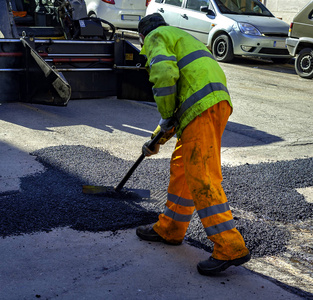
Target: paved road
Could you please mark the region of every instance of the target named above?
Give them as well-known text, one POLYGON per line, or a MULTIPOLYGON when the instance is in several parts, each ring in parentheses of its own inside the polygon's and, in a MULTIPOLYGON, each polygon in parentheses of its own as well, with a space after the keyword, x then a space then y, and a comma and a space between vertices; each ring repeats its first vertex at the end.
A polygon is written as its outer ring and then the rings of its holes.
POLYGON ((156 108, 153 104, 113 99, 71 101, 66 108, 51 107, 18 103, 3 103, 0 107, 0 160, 0 182, 1 236, 5 237, 0 243, 1 262, 0 285, 0 299, 104 299, 169 299, 176 299, 177 290, 181 285, 186 287, 177 299, 184 295, 185 299, 204 298, 209 294, 218 299, 233 299, 234 295, 243 299, 296 299, 300 296, 307 299, 312 298, 312 176, 313 139, 312 134, 312 82, 298 77, 290 65, 280 66, 271 63, 241 59, 232 64, 221 64, 227 76, 229 88, 235 108, 223 138, 222 156, 225 188, 232 206, 237 227, 241 230, 255 258, 243 268, 234 268, 215 278, 204 278, 195 272, 196 261, 208 256, 211 246, 203 236, 198 220, 193 221, 183 246, 177 250, 167 246, 147 244, 136 239, 133 228, 139 224, 152 223, 163 206, 168 176, 168 161, 175 142, 174 139, 164 146, 158 156, 144 161, 127 186, 152 190, 152 201, 134 201, 85 196, 80 189, 83 183, 115 185, 139 154, 141 146, 149 137, 159 118, 156 108), (173 283, 164 291, 164 287, 170 279, 173 283))

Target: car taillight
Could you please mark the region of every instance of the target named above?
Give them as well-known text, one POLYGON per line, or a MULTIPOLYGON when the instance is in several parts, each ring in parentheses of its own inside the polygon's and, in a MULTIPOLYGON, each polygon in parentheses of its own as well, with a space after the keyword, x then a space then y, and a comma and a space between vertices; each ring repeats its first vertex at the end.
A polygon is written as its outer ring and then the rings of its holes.
POLYGON ((291 22, 289 29, 289 34, 292 30, 293 26, 293 22, 291 22))
POLYGON ((115 4, 115 1, 113 0, 101 0, 104 2, 110 4, 115 4))
POLYGON ((146 6, 148 6, 150 4, 151 0, 146 0, 146 6))

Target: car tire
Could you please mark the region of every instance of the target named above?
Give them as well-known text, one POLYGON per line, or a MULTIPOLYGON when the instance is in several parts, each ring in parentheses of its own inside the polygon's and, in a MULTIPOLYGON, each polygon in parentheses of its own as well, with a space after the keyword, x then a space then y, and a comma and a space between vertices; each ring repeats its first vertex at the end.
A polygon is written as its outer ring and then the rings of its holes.
POLYGON ((214 40, 212 50, 214 56, 217 61, 222 62, 229 62, 233 60, 234 56, 232 43, 228 35, 224 34, 223 34, 221 35, 220 35, 214 40))
POLYGON ((299 53, 295 61, 295 68, 296 72, 300 77, 308 79, 312 79, 313 77, 313 49, 309 48, 303 48, 299 53))

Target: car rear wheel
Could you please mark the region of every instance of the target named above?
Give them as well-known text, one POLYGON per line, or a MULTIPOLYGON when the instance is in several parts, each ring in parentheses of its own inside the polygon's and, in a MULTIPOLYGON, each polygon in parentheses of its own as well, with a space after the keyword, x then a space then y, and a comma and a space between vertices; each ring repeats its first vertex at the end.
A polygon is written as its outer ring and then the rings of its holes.
POLYGON ((301 50, 295 61, 295 69, 297 73, 300 77, 308 79, 312 79, 313 77, 313 49, 309 48, 305 48, 301 50))
POLYGON ((212 50, 214 56, 217 61, 222 62, 230 62, 234 57, 232 42, 228 36, 224 34, 220 35, 214 40, 212 50))

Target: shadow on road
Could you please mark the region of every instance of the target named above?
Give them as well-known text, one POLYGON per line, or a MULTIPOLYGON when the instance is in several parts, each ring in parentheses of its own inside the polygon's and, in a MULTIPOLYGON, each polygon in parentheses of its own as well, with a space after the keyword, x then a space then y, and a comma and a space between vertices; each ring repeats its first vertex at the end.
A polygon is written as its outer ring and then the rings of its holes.
MULTIPOLYGON (((3 121, 37 131, 47 131, 52 133, 57 133, 60 127, 62 133, 65 129, 70 131, 72 126, 84 126, 80 133, 86 138, 94 136, 93 129, 97 129, 102 131, 111 133, 115 130, 149 138, 157 125, 160 117, 156 107, 155 103, 143 103, 135 101, 126 101, 109 98, 108 99, 86 100, 77 100, 72 102, 66 107, 57 107, 41 105, 23 104, 19 103, 1 106, 0 117, 3 121)), ((282 141, 281 138, 256 129, 256 128, 238 123, 228 122, 222 143, 224 147, 247 147, 257 145, 265 145, 282 141)), ((95 133, 99 136, 99 132, 95 133)))
MULTIPOLYGON (((294 61, 292 58, 288 63, 284 64, 280 64, 274 63, 271 60, 267 59, 253 58, 239 57, 235 57, 233 61, 227 64, 229 64, 238 65, 249 68, 253 68, 265 70, 282 73, 291 74, 298 76, 294 68, 294 61)), ((224 63, 220 63, 221 65, 224 63)))
POLYGON ((226 126, 225 131, 223 135, 222 142, 222 147, 242 147, 257 146, 266 145, 274 143, 283 141, 283 139, 279 137, 257 129, 253 127, 229 121, 226 126))

